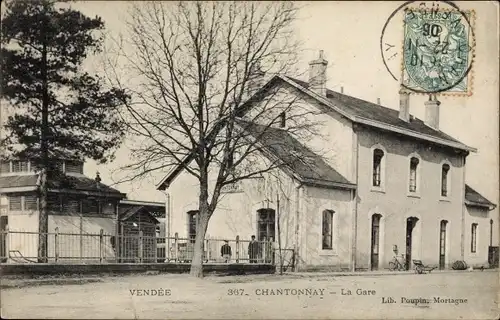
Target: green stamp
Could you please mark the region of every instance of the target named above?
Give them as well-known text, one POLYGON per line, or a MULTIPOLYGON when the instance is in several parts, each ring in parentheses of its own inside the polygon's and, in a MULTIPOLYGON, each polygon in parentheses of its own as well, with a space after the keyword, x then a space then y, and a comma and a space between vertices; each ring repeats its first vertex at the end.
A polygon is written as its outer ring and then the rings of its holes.
POLYGON ((412 91, 419 93, 442 93, 471 95, 472 90, 471 73, 473 58, 474 39, 471 24, 473 16, 473 11, 443 10, 427 10, 407 8, 404 13, 404 32, 402 74, 402 85, 412 91))

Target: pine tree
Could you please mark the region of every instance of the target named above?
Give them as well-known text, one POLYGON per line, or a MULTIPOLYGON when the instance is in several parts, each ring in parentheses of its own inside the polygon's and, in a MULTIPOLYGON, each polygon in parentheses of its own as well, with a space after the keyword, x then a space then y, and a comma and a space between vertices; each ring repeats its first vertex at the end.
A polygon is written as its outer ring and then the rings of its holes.
POLYGON ((2 21, 1 40, 2 100, 14 108, 15 114, 9 117, 5 125, 6 137, 2 139, 3 153, 11 157, 31 160, 39 172, 39 238, 38 255, 40 263, 47 261, 47 236, 48 228, 47 205, 48 181, 56 171, 53 165, 55 159, 81 160, 88 158, 103 162, 112 158, 114 152, 124 137, 124 133, 119 114, 119 106, 129 98, 123 90, 105 87, 102 79, 84 71, 83 64, 88 55, 100 52, 104 39, 97 33, 105 27, 100 17, 90 18, 62 3, 49 0, 17 0, 8 2, 2 21))

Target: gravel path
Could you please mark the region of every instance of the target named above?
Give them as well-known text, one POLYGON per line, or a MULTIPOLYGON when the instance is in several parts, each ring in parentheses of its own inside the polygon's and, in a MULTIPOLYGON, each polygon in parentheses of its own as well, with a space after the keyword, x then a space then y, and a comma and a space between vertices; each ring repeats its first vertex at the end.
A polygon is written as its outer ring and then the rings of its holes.
POLYGON ((498 319, 498 273, 493 271, 484 272, 428 274, 424 275, 407 274, 398 276, 388 275, 345 277, 323 275, 307 277, 264 275, 229 277, 208 277, 204 279, 193 279, 186 275, 169 275, 135 276, 104 278, 102 282, 66 285, 47 285, 31 287, 1 289, 2 318, 45 318, 140 319, 325 319, 379 318, 400 319, 498 319), (382 298, 387 302, 394 300, 396 303, 383 303, 382 298))

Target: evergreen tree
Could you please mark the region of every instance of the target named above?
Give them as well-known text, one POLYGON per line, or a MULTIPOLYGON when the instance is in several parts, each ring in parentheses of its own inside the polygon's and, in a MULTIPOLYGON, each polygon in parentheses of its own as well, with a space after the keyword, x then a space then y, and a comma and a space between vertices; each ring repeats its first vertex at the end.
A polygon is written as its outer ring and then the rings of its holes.
POLYGON ((38 255, 40 263, 46 261, 47 253, 47 234, 48 229, 47 204, 48 181, 56 170, 53 164, 55 159, 81 160, 89 158, 102 162, 109 160, 122 140, 124 133, 119 114, 119 106, 129 98, 124 91, 114 88, 104 87, 102 79, 84 71, 82 64, 88 55, 100 52, 103 40, 97 33, 105 27, 100 17, 90 18, 64 4, 49 0, 18 0, 8 2, 2 19, 1 40, 2 100, 14 108, 15 113, 8 118, 4 128, 7 134, 2 140, 3 154, 10 157, 31 159, 39 172, 39 238, 38 255))

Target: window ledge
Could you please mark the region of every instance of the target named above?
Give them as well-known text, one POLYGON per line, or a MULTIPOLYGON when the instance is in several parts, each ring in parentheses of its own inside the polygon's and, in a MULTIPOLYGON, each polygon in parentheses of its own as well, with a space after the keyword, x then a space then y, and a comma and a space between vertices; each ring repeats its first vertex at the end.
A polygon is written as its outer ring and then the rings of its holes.
POLYGON ((385 193, 385 189, 382 187, 371 186, 370 191, 372 192, 385 193))
POLYGON ((450 197, 445 197, 441 196, 439 200, 439 201, 446 202, 450 202, 452 201, 448 198, 450 197))
POLYGON ((332 249, 333 250, 330 250, 320 249, 319 256, 338 256, 338 255, 337 251, 332 249))
POLYGON ((420 193, 416 192, 408 192, 407 195, 407 197, 416 198, 421 198, 421 197, 420 193))

